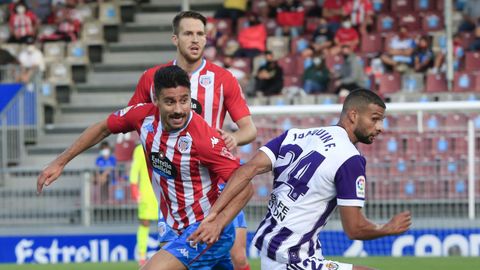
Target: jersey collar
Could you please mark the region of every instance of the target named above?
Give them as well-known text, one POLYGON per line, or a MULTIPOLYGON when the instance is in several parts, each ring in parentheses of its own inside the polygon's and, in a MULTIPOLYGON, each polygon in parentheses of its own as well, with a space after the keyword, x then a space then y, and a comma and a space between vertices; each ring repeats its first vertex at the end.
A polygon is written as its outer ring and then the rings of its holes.
MULTIPOLYGON (((194 71, 189 75, 191 76, 196 73, 203 69, 205 67, 206 63, 207 62, 205 58, 202 58, 202 62, 200 66, 194 71)), ((177 60, 175 60, 177 59, 173 60, 173 65, 177 65, 177 60)))

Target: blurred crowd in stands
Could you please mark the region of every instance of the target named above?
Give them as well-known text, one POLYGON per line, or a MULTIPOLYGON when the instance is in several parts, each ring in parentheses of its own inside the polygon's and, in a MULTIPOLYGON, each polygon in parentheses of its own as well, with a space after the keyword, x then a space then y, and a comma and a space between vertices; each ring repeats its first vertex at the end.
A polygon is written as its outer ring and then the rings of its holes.
MULTIPOLYGON (((236 75, 248 96, 272 96, 291 92, 305 94, 335 93, 344 96, 353 89, 366 86, 385 96, 399 91, 414 92, 447 92, 446 68, 447 41, 444 20, 444 1, 422 0, 262 0, 258 1, 226 0, 223 6, 207 24, 208 41, 206 57, 227 67, 236 75)), ((480 69, 480 4, 474 0, 455 0, 453 10, 453 63, 455 73, 453 91, 458 92, 480 91, 480 82, 475 75, 480 69)))

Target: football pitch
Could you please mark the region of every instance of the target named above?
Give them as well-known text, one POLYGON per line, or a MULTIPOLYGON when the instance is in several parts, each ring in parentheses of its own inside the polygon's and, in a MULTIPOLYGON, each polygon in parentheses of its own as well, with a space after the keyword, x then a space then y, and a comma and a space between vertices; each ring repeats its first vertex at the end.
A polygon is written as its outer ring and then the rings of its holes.
MULTIPOLYGON (((382 257, 369 257, 367 258, 328 258, 334 260, 372 267, 377 269, 386 270, 427 270, 431 269, 440 270, 448 270, 452 269, 459 270, 465 270, 480 269, 480 258, 472 257, 456 257, 426 258, 404 257, 400 258, 382 257)), ((0 270, 85 270, 108 270, 112 269, 119 270, 134 270, 139 268, 135 262, 128 262, 126 263, 95 263, 73 264, 25 265, 0 265, 0 270)), ((252 270, 260 270, 260 262, 258 259, 250 260, 252 270)))

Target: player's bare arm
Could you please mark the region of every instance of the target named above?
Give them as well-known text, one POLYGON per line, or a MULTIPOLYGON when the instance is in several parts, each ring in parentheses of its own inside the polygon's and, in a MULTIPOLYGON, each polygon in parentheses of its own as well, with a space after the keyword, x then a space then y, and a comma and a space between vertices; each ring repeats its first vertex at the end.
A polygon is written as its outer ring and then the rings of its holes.
POLYGON ((359 207, 349 206, 341 206, 339 207, 342 224, 345 232, 350 239, 359 240, 368 240, 389 235, 394 235, 403 233, 409 229, 411 225, 411 215, 409 211, 402 212, 396 215, 386 224, 377 224, 367 219, 359 207))
POLYGON ((209 214, 201 223, 199 227, 188 239, 195 244, 199 242, 210 244, 214 243, 219 240, 220 235, 225 227, 232 222, 232 221, 238 214, 250 199, 253 195, 253 187, 251 183, 249 183, 246 188, 241 191, 238 195, 233 198, 219 214, 209 214))
POLYGON ((228 149, 232 151, 235 147, 240 146, 247 144, 251 142, 256 138, 257 132, 256 128, 250 115, 242 118, 237 121, 238 130, 232 133, 227 132, 221 129, 218 130, 222 137, 228 149))
POLYGON ((104 139, 111 134, 107 126, 107 121, 103 120, 90 126, 74 141, 72 145, 63 152, 54 160, 44 168, 40 174, 37 179, 37 193, 41 193, 44 186, 47 186, 54 182, 61 174, 65 165, 69 162, 75 157, 104 139))

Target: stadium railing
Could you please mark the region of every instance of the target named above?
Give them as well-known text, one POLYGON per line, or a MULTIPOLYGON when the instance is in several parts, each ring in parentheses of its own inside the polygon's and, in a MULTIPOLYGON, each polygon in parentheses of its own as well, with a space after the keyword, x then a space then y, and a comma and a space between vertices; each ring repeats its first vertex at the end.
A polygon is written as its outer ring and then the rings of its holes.
MULTIPOLYGON (((434 220, 450 221, 465 226, 477 224, 480 213, 480 172, 480 102, 454 102, 387 104, 387 116, 384 123, 385 131, 372 145, 359 145, 360 150, 367 160, 366 213, 371 219, 384 220, 403 209, 409 209, 416 219, 415 226, 440 226, 434 220)), ((91 226, 101 224, 136 224, 136 203, 131 200, 124 169, 117 172, 119 180, 109 186, 103 199, 98 199, 101 190, 91 183, 95 172, 93 168, 67 170, 56 183, 45 190, 42 196, 36 197, 33 190, 39 170, 28 170, 20 168, 3 169, 6 178, 15 179, 16 184, 0 188, 1 226, 41 224, 73 224, 83 226, 91 226), (22 202, 11 206, 13 201, 22 202)), ((342 105, 301 105, 297 106, 255 106, 251 109, 258 132, 257 140, 248 145, 239 147, 236 154, 244 161, 248 160, 260 146, 291 127, 311 127, 335 124, 342 105)), ((273 180, 269 173, 254 178, 255 193, 245 210, 250 229, 254 230, 265 213, 273 180)), ((338 216, 334 215, 332 221, 338 221, 338 216)))

